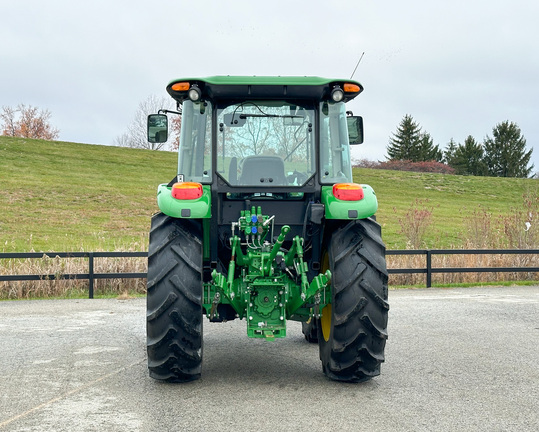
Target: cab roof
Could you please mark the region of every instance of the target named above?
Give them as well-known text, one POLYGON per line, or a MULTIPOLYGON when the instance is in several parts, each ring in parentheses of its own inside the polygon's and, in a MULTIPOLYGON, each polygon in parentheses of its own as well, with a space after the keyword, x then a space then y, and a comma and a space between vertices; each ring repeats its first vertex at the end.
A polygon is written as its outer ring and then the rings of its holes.
POLYGON ((353 80, 333 79, 311 76, 211 76, 203 78, 187 78, 175 79, 168 84, 167 91, 174 99, 181 103, 188 98, 188 90, 194 86, 201 90, 201 99, 218 101, 224 99, 246 100, 261 99, 286 99, 320 101, 329 99, 332 90, 338 86, 343 89, 345 84, 355 85, 357 91, 344 93, 344 102, 351 100, 364 90, 359 82, 353 80))

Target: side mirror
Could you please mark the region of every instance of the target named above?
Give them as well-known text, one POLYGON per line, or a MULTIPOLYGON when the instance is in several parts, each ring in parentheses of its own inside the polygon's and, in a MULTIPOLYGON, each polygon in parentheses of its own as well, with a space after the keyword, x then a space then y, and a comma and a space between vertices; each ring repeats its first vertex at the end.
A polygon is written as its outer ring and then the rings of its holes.
POLYGON ((358 144, 362 144, 364 140, 363 121, 362 116, 349 116, 346 117, 348 129, 349 143, 350 145, 358 144))
POLYGON ((147 127, 147 135, 149 143, 165 143, 168 139, 168 117, 164 114, 152 114, 148 116, 147 127))

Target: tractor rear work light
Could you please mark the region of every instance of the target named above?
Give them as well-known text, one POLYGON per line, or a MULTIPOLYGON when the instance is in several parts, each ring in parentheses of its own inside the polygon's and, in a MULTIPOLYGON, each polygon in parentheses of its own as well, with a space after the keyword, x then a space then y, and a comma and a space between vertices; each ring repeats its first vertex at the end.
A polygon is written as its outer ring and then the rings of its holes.
POLYGON ((336 198, 340 200, 351 201, 358 201, 364 199, 364 194, 363 189, 360 184, 350 183, 340 183, 333 186, 333 194, 336 198))
POLYGON ((330 94, 331 98, 334 102, 341 102, 344 98, 344 93, 342 89, 337 84, 332 90, 330 94))
POLYGON ((201 99, 202 95, 202 93, 200 89, 197 85, 193 84, 188 93, 188 96, 191 101, 195 102, 201 99))
POLYGON ((191 182, 174 183, 171 192, 172 197, 179 200, 192 200, 197 199, 201 197, 203 193, 203 189, 201 183, 191 182))

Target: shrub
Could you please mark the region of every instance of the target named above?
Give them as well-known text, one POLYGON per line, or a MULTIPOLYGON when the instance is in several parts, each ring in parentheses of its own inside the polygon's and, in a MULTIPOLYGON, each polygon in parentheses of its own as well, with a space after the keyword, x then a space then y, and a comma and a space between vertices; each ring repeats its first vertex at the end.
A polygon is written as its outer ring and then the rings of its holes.
MULTIPOLYGON (((397 218, 401 228, 399 232, 406 237, 410 249, 420 249, 423 244, 425 234, 431 225, 432 223, 432 219, 433 207, 428 207, 427 205, 429 201, 428 199, 423 200, 417 199, 411 205, 404 215, 405 216, 397 218)), ((396 214, 396 210, 394 207, 394 211, 396 214)))
POLYGON ((415 172, 439 173, 444 174, 455 174, 455 169, 445 164, 436 161, 414 162, 407 160, 391 160, 382 162, 378 161, 377 162, 364 159, 354 161, 353 166, 360 168, 382 169, 415 172))

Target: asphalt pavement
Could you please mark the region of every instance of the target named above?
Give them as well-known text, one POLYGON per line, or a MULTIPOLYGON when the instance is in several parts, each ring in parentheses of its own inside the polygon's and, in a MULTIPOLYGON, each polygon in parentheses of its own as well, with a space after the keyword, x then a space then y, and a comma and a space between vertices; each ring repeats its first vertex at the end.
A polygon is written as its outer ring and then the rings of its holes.
POLYGON ((0 430, 15 431, 347 431, 535 431, 539 429, 539 286, 442 289, 390 290, 389 339, 381 375, 366 383, 350 384, 329 381, 322 373, 317 346, 304 341, 300 323, 289 322, 288 337, 274 342, 250 339, 246 335, 246 322, 238 320, 222 324, 204 323, 204 358, 202 379, 188 384, 162 384, 148 377, 145 348, 145 299, 123 300, 49 300, 0 302, 0 430))

